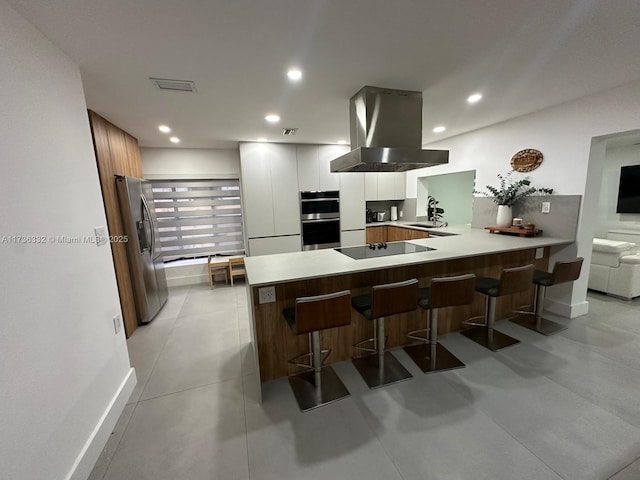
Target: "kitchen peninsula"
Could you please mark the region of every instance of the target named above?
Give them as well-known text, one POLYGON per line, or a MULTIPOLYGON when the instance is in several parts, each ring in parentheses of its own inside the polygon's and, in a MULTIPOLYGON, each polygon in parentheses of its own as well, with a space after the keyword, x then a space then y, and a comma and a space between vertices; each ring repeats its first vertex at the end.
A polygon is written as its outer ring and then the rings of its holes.
MULTIPOLYGON (((353 296, 369 292, 373 285, 418 278, 421 287, 428 286, 432 277, 456 275, 472 272, 479 276, 499 276, 502 269, 532 263, 539 269, 548 270, 550 248, 571 244, 575 239, 547 237, 523 238, 489 233, 481 229, 460 226, 444 228, 437 231, 453 235, 412 240, 406 243, 429 248, 430 250, 373 258, 355 259, 332 249, 250 257, 246 258, 247 280, 253 342, 258 360, 261 382, 285 376, 292 372, 287 360, 309 351, 306 334, 298 337, 291 332, 282 315, 282 309, 293 306, 297 297, 317 295, 349 289, 353 296), (275 287, 275 301, 260 303, 260 288, 275 287)), ((358 341, 371 336, 372 324, 353 311, 351 326, 322 331, 322 347, 332 349, 328 364, 349 359, 354 355, 352 345, 358 341)), ((404 333, 425 326, 424 312, 419 310, 396 316, 387 324, 388 348, 409 343, 404 333)), ((440 316, 440 335, 460 330, 460 322, 472 316, 482 315, 484 311, 483 297, 477 294, 473 305, 442 312, 440 316)), ((533 304, 533 285, 528 293, 498 299, 496 315, 499 320, 510 316, 512 308, 533 304)))

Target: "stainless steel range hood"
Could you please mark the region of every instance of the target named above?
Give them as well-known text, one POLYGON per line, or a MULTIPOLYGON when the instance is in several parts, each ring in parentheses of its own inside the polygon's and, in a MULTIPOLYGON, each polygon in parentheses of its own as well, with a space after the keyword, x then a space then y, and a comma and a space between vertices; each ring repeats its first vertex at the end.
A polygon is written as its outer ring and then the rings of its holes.
POLYGON ((352 151, 330 162, 330 172, 398 172, 444 164, 448 163, 449 152, 445 150, 425 150, 421 148, 422 140, 422 92, 397 90, 369 86, 365 86, 350 99, 350 131, 352 151))

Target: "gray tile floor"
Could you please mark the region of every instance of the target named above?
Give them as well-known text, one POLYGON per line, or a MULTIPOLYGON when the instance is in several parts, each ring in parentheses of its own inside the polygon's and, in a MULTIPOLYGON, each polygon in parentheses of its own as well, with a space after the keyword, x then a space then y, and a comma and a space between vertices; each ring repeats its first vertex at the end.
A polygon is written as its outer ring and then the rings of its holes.
POLYGON ((602 479, 629 480, 640 476, 640 394, 640 301, 626 302, 590 293, 590 314, 573 320, 555 318, 570 329, 548 338, 508 322, 498 322, 498 329, 520 339, 523 343, 494 354, 458 334, 445 335, 441 341, 467 364, 467 368, 425 376, 400 349, 393 352, 414 376, 412 380, 370 392, 349 361, 334 365, 352 397, 305 414, 299 412, 286 378, 263 384, 264 403, 256 403, 256 373, 250 351, 246 291, 244 284, 237 287, 200 285, 173 289, 166 307, 150 325, 140 327, 128 341, 132 365, 136 368, 138 384, 92 474, 90 480, 261 479, 413 479, 480 480, 602 479))

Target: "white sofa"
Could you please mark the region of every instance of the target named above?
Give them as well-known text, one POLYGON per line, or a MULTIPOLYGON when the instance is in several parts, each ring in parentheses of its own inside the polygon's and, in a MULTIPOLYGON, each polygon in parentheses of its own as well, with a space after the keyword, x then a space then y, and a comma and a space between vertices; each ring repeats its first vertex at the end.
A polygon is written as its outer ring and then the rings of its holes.
POLYGON ((628 299, 640 296, 640 255, 637 251, 636 243, 604 239, 594 238, 588 285, 589 289, 628 299))

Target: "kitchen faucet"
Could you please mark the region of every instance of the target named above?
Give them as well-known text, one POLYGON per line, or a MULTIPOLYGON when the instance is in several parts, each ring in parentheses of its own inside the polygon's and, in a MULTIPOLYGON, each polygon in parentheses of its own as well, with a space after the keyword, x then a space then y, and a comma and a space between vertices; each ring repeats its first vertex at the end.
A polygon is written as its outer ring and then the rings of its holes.
POLYGON ((448 225, 447 222, 441 221, 444 210, 437 206, 439 202, 432 196, 428 196, 427 201, 427 213, 428 221, 433 223, 435 227, 444 227, 448 225))

